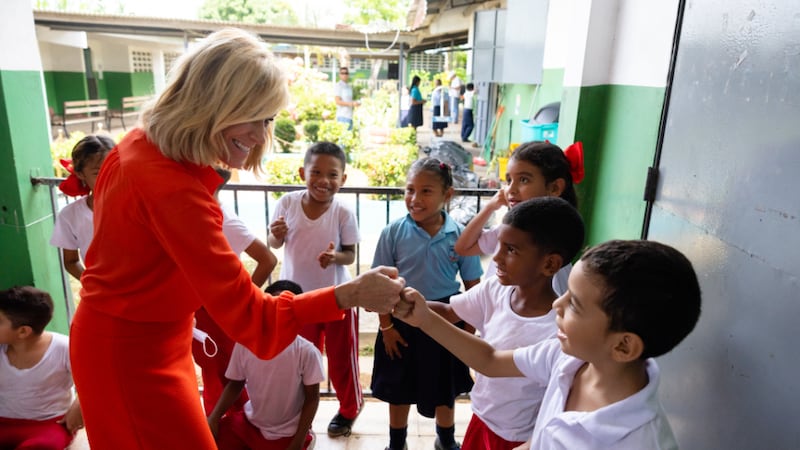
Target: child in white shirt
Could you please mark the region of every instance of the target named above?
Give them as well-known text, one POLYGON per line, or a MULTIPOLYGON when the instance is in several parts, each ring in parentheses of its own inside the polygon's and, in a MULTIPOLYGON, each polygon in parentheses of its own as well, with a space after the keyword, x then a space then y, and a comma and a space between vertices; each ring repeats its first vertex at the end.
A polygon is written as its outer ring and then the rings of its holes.
POLYGON ((559 338, 515 350, 497 350, 481 339, 463 332, 429 310, 423 297, 413 289, 405 288, 403 305, 395 308, 395 315, 419 327, 469 365, 485 375, 495 377, 525 377, 548 384, 530 443, 531 449, 678 449, 677 444, 657 396, 659 370, 654 358, 670 351, 692 331, 700 315, 701 298, 698 280, 690 261, 674 248, 653 241, 609 241, 586 251, 569 276, 569 291, 553 302, 559 338))
MULTIPOLYGON (((209 425, 217 441, 219 450, 230 450, 246 448, 265 450, 306 449, 313 441, 311 426, 319 404, 319 383, 324 380, 321 354, 312 343, 299 336, 286 348, 271 360, 261 360, 239 343, 235 345, 226 375, 229 381, 208 419, 209 425), (246 383, 249 399, 242 410, 223 415, 240 395, 246 383)), ((276 296, 286 290, 299 295, 303 290, 295 283, 283 280, 275 282, 266 288, 267 292, 276 296)))

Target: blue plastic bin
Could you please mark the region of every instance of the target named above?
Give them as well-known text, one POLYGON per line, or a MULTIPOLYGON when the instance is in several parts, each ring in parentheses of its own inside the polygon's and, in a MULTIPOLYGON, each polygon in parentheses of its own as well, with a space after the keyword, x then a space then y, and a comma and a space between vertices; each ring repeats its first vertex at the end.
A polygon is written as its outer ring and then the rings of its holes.
POLYGON ((520 121, 522 126, 521 141, 523 142, 538 141, 548 141, 553 144, 557 144, 558 128, 558 123, 532 124, 528 118, 520 121))

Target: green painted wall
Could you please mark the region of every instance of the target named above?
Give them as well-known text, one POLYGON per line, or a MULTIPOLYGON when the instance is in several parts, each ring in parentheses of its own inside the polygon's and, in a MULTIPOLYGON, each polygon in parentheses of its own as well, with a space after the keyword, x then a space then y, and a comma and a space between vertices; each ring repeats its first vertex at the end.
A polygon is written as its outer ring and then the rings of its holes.
POLYGON ((106 87, 106 91, 110 109, 121 109, 121 98, 133 95, 132 86, 132 80, 131 73, 123 72, 104 72, 104 79, 106 87))
POLYGON ((131 78, 131 88, 133 96, 141 96, 153 94, 155 92, 154 81, 154 77, 152 72, 138 72, 130 74, 131 78))
POLYGON ((43 186, 33 187, 30 181, 30 176, 53 176, 51 157, 50 159, 46 115, 42 107, 44 103, 41 71, 0 71, 0 148, 4 148, 0 155, 0 219, 0 243, 2 263, 0 273, 0 288, 4 289, 16 285, 32 285, 47 291, 52 295, 56 308, 53 320, 47 328, 64 333, 68 332, 67 311, 61 280, 61 270, 56 249, 48 244, 53 228, 49 189, 43 186))
POLYGON ((506 108, 498 126, 495 142, 495 152, 507 150, 510 143, 520 142, 523 127, 520 121, 524 119, 528 119, 535 114, 542 105, 561 100, 563 88, 563 69, 544 69, 542 85, 531 85, 511 84, 503 86, 500 101, 506 108), (517 97, 519 97, 519 103, 517 106, 517 97))
POLYGON ((584 87, 570 87, 564 89, 559 136, 560 144, 582 141, 584 145, 586 178, 578 187, 580 210, 587 224, 587 244, 594 244, 610 239, 634 239, 640 236, 645 207, 643 195, 647 169, 653 162, 664 95, 664 88, 612 85, 584 87))
POLYGON ((47 71, 44 74, 45 88, 48 96, 47 100, 47 104, 54 109, 55 114, 63 114, 63 102, 71 100, 81 100, 88 99, 88 91, 85 74, 81 72, 47 71))

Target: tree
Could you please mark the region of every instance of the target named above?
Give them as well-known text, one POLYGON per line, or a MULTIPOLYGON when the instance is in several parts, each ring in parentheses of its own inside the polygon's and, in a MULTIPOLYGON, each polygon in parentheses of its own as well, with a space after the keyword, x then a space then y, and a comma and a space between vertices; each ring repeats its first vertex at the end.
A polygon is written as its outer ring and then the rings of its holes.
POLYGON ((346 11, 345 18, 345 22, 354 25, 372 25, 383 22, 387 28, 404 28, 409 6, 410 0, 344 0, 346 11))
POLYGON ((262 1, 258 0, 206 0, 200 9, 199 18, 204 19, 235 22, 291 26, 298 24, 298 19, 292 6, 285 0, 262 1))

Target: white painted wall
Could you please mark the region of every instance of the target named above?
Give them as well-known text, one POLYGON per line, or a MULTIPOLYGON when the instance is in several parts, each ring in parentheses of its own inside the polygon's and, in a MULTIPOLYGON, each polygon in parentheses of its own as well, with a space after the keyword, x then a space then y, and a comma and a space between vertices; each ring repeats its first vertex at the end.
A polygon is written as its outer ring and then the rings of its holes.
POLYGON ((0 47, 0 70, 41 70, 42 66, 34 28, 33 15, 30 0, 1 0, 0 5, 0 42, 4 43, 0 47))
MULTIPOLYGON (((548 45, 551 35, 557 42, 567 39, 564 86, 588 86, 609 84, 660 87, 664 87, 666 83, 677 11, 678 0, 643 1, 639 0, 568 0, 563 2, 551 0, 551 6, 563 11, 554 12, 553 31, 548 23, 548 45), (569 30, 568 37, 561 36, 564 30, 569 30)), ((546 47, 545 60, 552 56, 546 47)), ((561 46, 553 44, 550 50, 555 51, 561 46)))
POLYGON ((97 70, 101 64, 103 71, 122 72, 131 72, 128 46, 108 39, 97 38, 93 36, 89 41, 89 44, 92 49, 93 62, 97 70))
POLYGON ((548 8, 547 26, 543 62, 543 68, 547 69, 551 69, 555 68, 562 69, 566 66, 569 41, 574 30, 574 23, 572 15, 574 7, 574 0, 550 0, 548 8))
POLYGON ((39 50, 41 54, 41 60, 42 70, 47 71, 84 72, 83 61, 83 50, 79 48, 66 46, 44 42, 39 42, 39 50))
POLYGON ((643 1, 637 0, 621 0, 617 22, 617 33, 613 50, 614 57, 609 76, 609 83, 629 85, 662 87, 666 85, 677 14, 678 0, 643 1))

